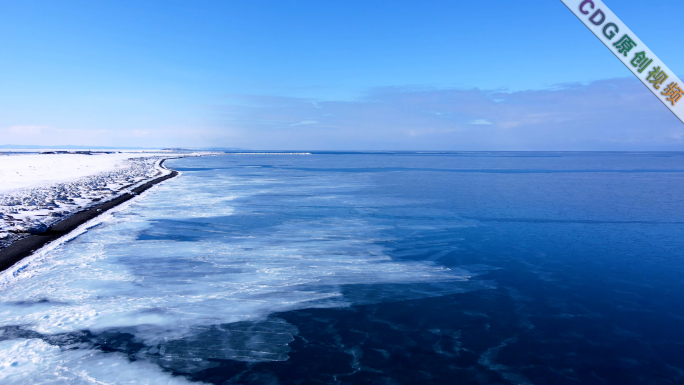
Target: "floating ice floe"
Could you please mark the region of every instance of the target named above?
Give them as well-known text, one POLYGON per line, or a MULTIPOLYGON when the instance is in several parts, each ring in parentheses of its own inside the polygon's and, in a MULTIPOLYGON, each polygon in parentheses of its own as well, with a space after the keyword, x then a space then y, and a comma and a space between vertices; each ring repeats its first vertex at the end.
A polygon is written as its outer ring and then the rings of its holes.
POLYGON ((0 381, 4 384, 81 384, 127 383, 162 384, 166 385, 191 383, 182 377, 174 377, 170 374, 164 372, 156 365, 145 362, 132 362, 122 354, 107 354, 92 350, 77 349, 78 345, 63 347, 55 346, 38 339, 12 339, 0 342, 0 381), (40 375, 36 376, 37 371, 40 375))

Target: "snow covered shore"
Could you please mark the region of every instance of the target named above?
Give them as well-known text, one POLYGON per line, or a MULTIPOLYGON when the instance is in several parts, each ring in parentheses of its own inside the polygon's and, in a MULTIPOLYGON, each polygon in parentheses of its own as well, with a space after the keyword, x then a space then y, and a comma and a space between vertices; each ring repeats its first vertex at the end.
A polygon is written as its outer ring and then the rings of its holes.
POLYGON ((191 156, 206 155, 207 153, 132 152, 114 153, 84 152, 86 153, 0 154, 0 249, 13 241, 29 234, 42 232, 51 225, 74 213, 118 196, 147 181, 171 173, 161 165, 164 159, 191 156))

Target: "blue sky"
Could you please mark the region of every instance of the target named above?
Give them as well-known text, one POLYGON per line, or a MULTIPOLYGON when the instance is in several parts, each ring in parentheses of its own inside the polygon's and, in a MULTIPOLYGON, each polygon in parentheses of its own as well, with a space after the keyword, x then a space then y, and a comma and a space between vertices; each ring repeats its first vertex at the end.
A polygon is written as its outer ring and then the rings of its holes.
MULTIPOLYGON (((349 1, 0 1, 0 144, 151 146, 219 146, 264 149, 398 149, 481 150, 684 149, 684 126, 666 110, 560 1, 349 1), (591 99, 592 118, 588 119, 580 107, 591 99), (564 111, 565 104, 577 111, 564 111)), ((684 75, 684 53, 679 46, 684 7, 680 0, 666 0, 652 4, 641 1, 624 0, 605 2, 676 74, 684 75)))

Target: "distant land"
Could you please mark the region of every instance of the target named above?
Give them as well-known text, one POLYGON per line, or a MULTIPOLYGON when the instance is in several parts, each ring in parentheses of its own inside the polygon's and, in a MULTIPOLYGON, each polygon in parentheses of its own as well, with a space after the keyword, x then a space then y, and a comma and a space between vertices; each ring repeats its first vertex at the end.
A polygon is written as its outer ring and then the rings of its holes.
POLYGON ((109 146, 94 146, 72 145, 54 145, 50 146, 40 145, 0 145, 0 149, 79 149, 92 150, 94 149, 101 150, 105 149, 110 150, 163 150, 186 151, 251 151, 243 148, 218 147, 198 148, 180 148, 158 147, 151 147, 109 146))
POLYGON ((0 149, 150 149, 161 150, 161 147, 123 147, 101 146, 90 146, 68 145, 54 145, 50 146, 38 145, 0 145, 0 149))

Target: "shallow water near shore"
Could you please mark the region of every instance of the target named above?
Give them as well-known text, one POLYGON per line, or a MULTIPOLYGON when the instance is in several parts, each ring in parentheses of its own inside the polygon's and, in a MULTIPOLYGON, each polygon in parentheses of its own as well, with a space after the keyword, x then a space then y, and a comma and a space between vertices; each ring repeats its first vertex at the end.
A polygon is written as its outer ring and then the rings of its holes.
POLYGON ((108 215, 82 235, 4 273, 0 278, 0 383, 182 383, 245 384, 282 383, 647 384, 684 383, 684 260, 684 153, 475 153, 314 153, 310 155, 227 155, 171 160, 166 165, 183 173, 108 215))

